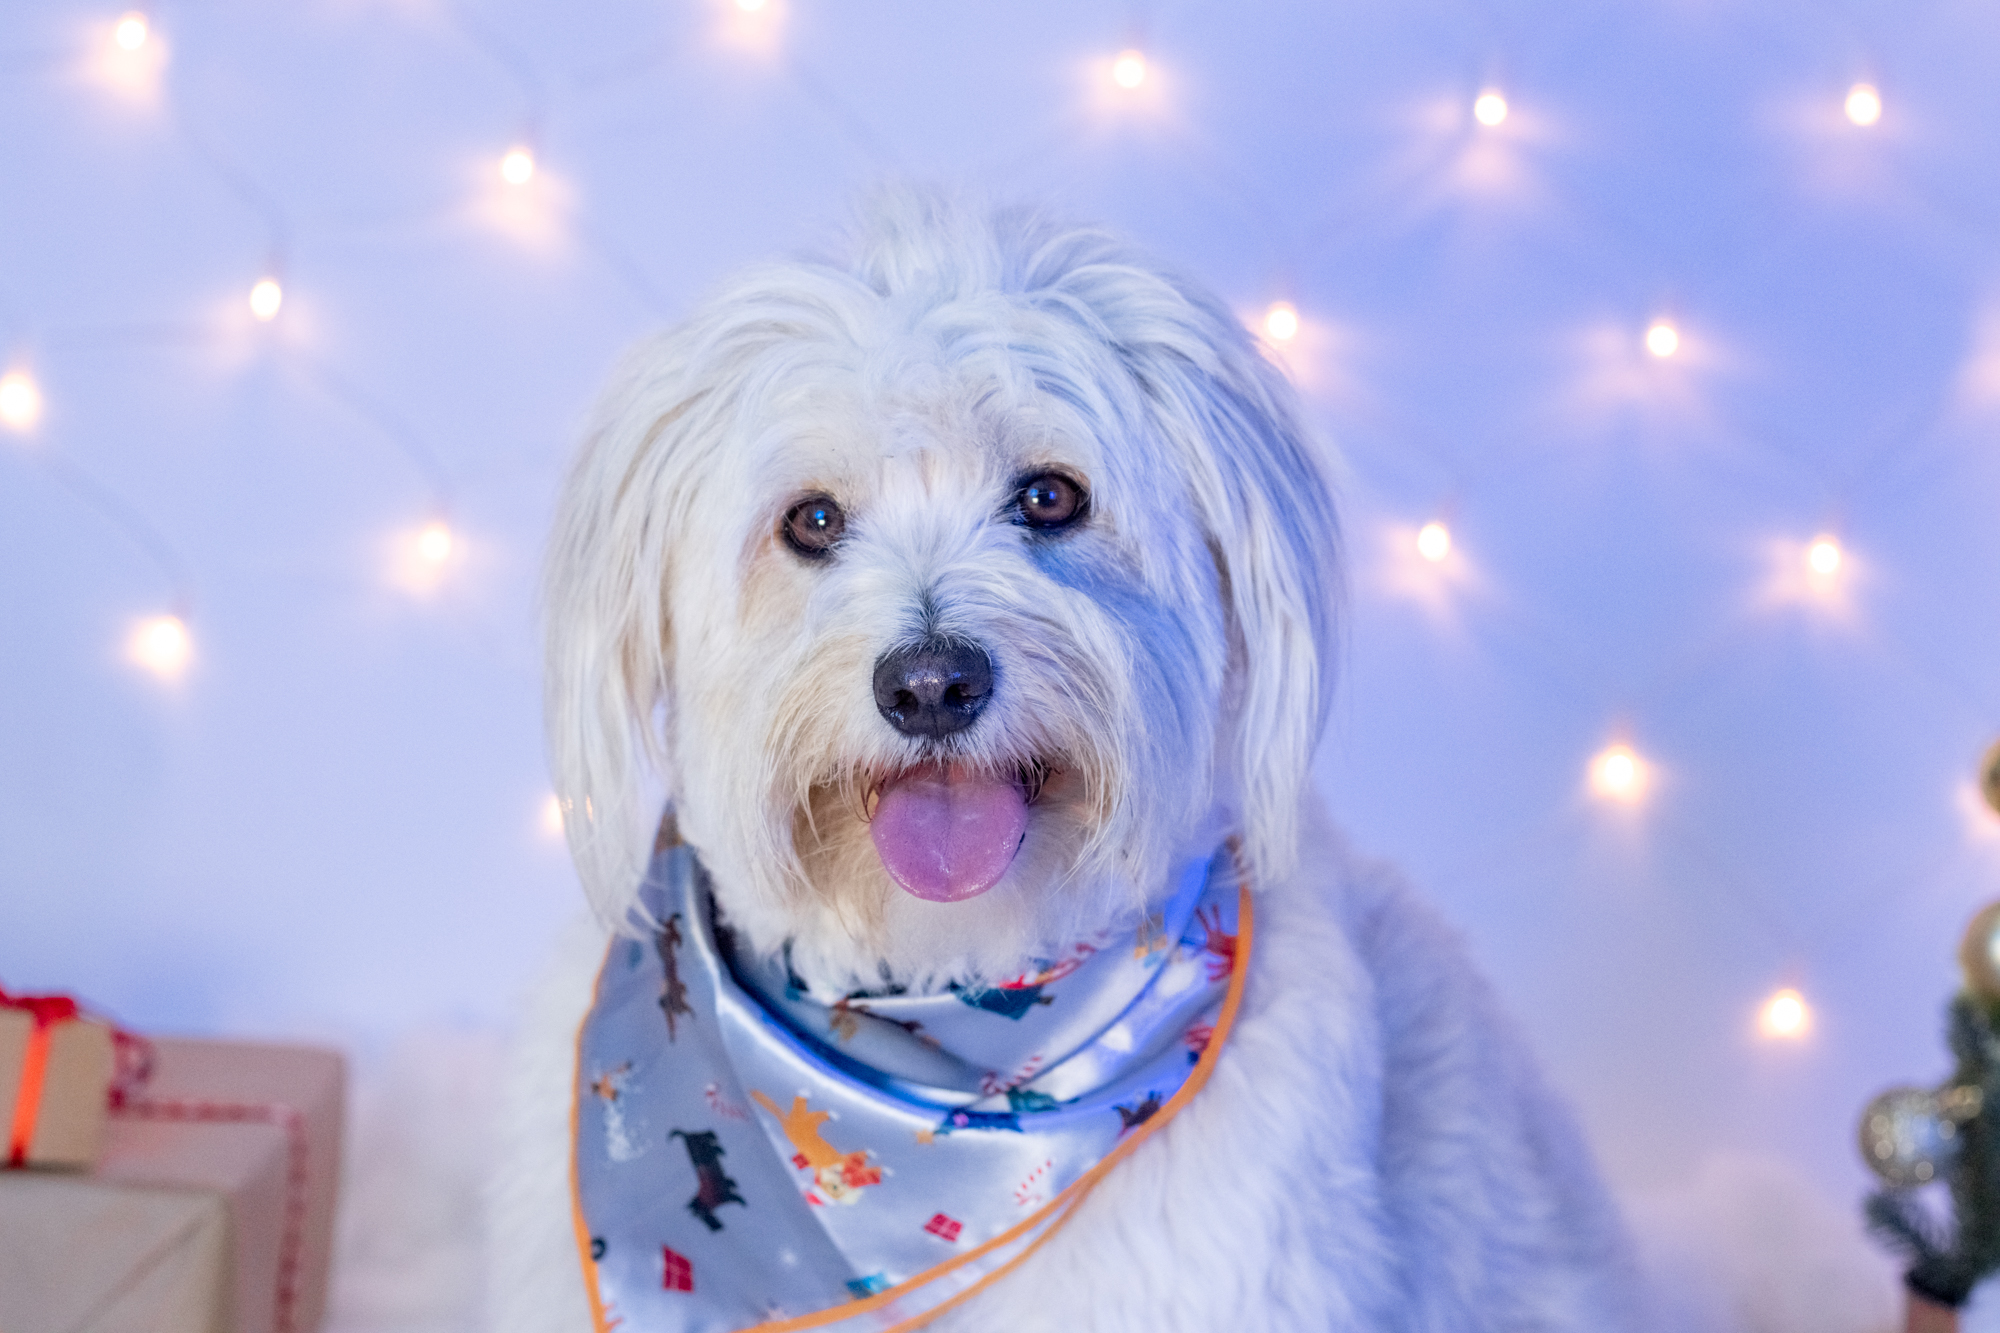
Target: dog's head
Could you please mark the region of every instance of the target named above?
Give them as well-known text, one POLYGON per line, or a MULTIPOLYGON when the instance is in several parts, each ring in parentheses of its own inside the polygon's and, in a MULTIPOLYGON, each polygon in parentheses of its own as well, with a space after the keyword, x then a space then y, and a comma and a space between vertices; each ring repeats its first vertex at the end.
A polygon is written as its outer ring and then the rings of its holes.
POLYGON ((1297 422, 1290 389, 1225 306, 1101 233, 911 194, 879 202, 842 260, 781 264, 748 274, 675 330, 637 349, 602 404, 565 487, 548 574, 548 721, 558 791, 583 885, 608 921, 628 922, 663 799, 712 874, 722 912, 761 951, 792 941, 794 966, 814 982, 925 985, 1010 973, 1164 892, 1171 864, 1237 832, 1253 877, 1290 869, 1310 759, 1326 713, 1337 532, 1327 484, 1297 422))

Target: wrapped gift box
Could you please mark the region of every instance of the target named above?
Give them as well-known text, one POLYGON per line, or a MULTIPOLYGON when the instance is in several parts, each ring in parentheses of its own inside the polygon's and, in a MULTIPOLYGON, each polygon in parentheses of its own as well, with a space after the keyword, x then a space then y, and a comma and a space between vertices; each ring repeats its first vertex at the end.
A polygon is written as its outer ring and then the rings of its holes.
POLYGON ((107 1094, 114 1068, 113 1039, 109 1026, 78 1014, 73 1003, 62 997, 9 997, 0 991, 0 1134, 7 1138, 0 1160, 12 1165, 87 1167, 95 1163, 103 1142, 107 1094))
POLYGON ((191 1040, 156 1041, 154 1071, 107 1120, 103 1155, 94 1170, 82 1173, 18 1170, 0 1172, 0 1331, 20 1333, 313 1333, 323 1313, 339 1156, 345 1075, 339 1055, 312 1049, 191 1040))

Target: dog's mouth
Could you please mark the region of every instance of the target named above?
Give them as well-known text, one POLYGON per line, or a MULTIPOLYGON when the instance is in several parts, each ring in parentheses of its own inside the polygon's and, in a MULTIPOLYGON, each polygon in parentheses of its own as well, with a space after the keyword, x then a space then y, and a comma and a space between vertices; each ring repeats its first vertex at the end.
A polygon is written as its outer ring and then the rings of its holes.
POLYGON ((959 762, 925 762, 882 777, 867 797, 871 837, 886 870, 901 888, 920 899, 936 902, 964 901, 985 892, 1002 879, 1018 852, 1026 832, 1028 807, 1039 795, 1052 770, 1045 763, 1031 762, 1008 774, 959 762))

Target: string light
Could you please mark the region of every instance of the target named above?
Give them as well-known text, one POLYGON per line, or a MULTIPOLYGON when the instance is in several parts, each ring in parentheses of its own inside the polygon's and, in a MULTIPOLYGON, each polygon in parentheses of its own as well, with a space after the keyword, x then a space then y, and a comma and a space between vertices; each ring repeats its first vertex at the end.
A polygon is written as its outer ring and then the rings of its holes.
POLYGON ((1829 536, 1820 536, 1809 546, 1806 558, 1809 569, 1815 574, 1822 576, 1831 576, 1839 572, 1843 559, 1843 552, 1837 541, 1829 536))
POLYGON ((1630 804, 1635 803, 1643 796, 1648 780, 1647 765, 1628 745, 1612 744, 1594 756, 1589 767, 1589 783, 1592 793, 1601 799, 1630 804))
POLYGON ((517 146, 508 151, 501 160, 500 175, 509 184, 517 186, 525 185, 535 174, 536 164, 532 152, 524 146, 517 146))
POLYGON ((266 277, 254 284, 249 294, 248 303, 253 316, 260 321, 268 322, 275 318, 283 302, 283 291, 276 278, 266 277))
POLYGON ((439 565, 450 556, 453 548, 453 537, 448 525, 440 521, 426 526, 419 535, 417 541, 417 551, 424 559, 439 565))
POLYGON ((1473 103, 1473 114, 1480 123, 1489 127, 1496 127, 1505 121, 1509 112, 1508 104, 1504 96, 1498 92, 1489 90, 1481 94, 1473 103))
POLYGON ((191 640, 184 622, 176 615, 163 615, 141 621, 135 628, 128 642, 128 656, 138 665, 165 679, 176 678, 186 666, 191 655, 191 640))
POLYGON ((32 378, 25 371, 13 371, 0 378, 0 423, 14 430, 24 432, 33 428, 41 416, 42 402, 40 393, 32 378))
POLYGON ((1654 357, 1662 359, 1670 358, 1678 351, 1680 344, 1680 337, 1676 328, 1669 322, 1662 320, 1653 323, 1647 330, 1645 336, 1645 344, 1647 349, 1654 357))
POLYGON ((1445 524, 1434 520, 1424 525, 1418 532, 1416 543, 1419 554, 1425 559, 1434 563, 1440 562, 1448 555, 1451 548, 1451 535, 1445 524))
POLYGON ((1804 1036, 1810 1024, 1811 1013, 1801 994, 1793 988, 1783 988, 1771 995, 1760 1008, 1757 1023, 1760 1034, 1771 1039, 1794 1039, 1804 1036))
POLYGON ((145 15, 137 11, 127 13, 119 19, 114 29, 114 40, 117 46, 128 52, 136 51, 145 45, 149 36, 149 24, 145 15))
POLYGON ((1265 333, 1274 341, 1287 342, 1294 338, 1299 331, 1300 321, 1295 307, 1287 302, 1276 302, 1267 310, 1264 320, 1265 333))
POLYGON ((1854 125, 1865 127, 1874 125, 1879 119, 1883 110, 1879 92, 1871 85, 1859 82, 1850 89, 1845 100, 1845 114, 1854 125))
POLYGON ((1144 55, 1136 50, 1126 50, 1116 57, 1112 66, 1112 78, 1119 87, 1130 90, 1138 88, 1144 81, 1148 71, 1144 55))
POLYGON ((561 800, 556 794, 549 794, 543 805, 541 819, 543 832, 552 837, 562 836, 564 830, 564 818, 561 800))

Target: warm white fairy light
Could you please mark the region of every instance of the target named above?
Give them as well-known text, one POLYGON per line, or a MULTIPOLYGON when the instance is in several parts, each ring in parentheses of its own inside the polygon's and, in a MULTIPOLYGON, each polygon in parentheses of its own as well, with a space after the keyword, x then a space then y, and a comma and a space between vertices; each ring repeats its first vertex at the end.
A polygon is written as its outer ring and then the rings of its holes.
POLYGON ((1647 764, 1627 745, 1621 743, 1609 746, 1594 756, 1589 767, 1589 783, 1592 793, 1602 799, 1624 803, 1635 803, 1644 795, 1648 780, 1647 764))
POLYGON ((137 11, 127 13, 118 20, 113 31, 114 41, 119 48, 128 52, 137 51, 146 44, 149 36, 149 24, 145 15, 137 11))
POLYGON ((253 316, 260 321, 268 322, 276 317, 282 305, 283 293, 281 285, 275 278, 265 277, 254 284, 249 294, 248 303, 253 316))
POLYGON ((424 559, 433 563, 443 563, 451 554, 454 545, 451 531, 445 523, 438 521, 430 524, 423 529, 417 538, 417 551, 424 559))
POLYGON ((524 146, 517 146, 508 151, 503 157, 500 164, 500 174, 507 183, 516 186, 524 185, 535 175, 536 163, 532 152, 524 146))
POLYGON ((1119 87, 1130 90, 1139 87, 1146 79, 1147 67, 1145 56, 1137 50, 1126 50, 1118 55, 1112 65, 1112 78, 1119 87))
POLYGON ((16 431, 31 430, 40 418, 42 407, 41 394, 33 379, 24 371, 14 371, 0 377, 0 423, 16 431))
POLYGON ((1417 550, 1423 558, 1434 563, 1443 561, 1451 550, 1451 536, 1448 528, 1440 521, 1430 521, 1419 530, 1416 541, 1417 550))
POLYGON ((1473 103, 1473 114, 1480 123, 1489 127, 1498 126, 1506 120, 1509 112, 1508 104, 1504 96, 1496 91, 1489 90, 1481 94, 1473 103))
POLYGON ((1674 356, 1680 347, 1680 336, 1674 324, 1664 320, 1659 320, 1650 325, 1645 334, 1645 344, 1648 351, 1656 358, 1665 359, 1674 356))
POLYGON ((1821 536, 1811 543, 1807 550, 1806 559, 1809 569, 1815 574, 1822 576, 1831 576, 1839 572, 1843 559, 1843 552, 1837 541, 1830 536, 1821 536))
POLYGON ((565 829, 563 808, 560 798, 554 794, 550 794, 543 803, 541 818, 542 831, 550 837, 560 837, 565 829))
POLYGON ((1782 988, 1770 996, 1759 1009, 1757 1023, 1759 1032, 1769 1039, 1794 1039, 1804 1036, 1810 1025, 1811 1013, 1802 995, 1793 988, 1782 988))
POLYGON ((1849 120, 1857 126, 1872 126, 1879 120, 1883 110, 1879 92, 1871 85, 1859 82, 1850 89, 1845 100, 1845 112, 1849 120))
POLYGON ((133 662, 160 677, 170 679, 177 677, 186 666, 191 655, 191 640, 185 623, 176 615, 163 615, 142 620, 134 629, 127 643, 128 655, 133 662))
POLYGON ((1264 330, 1268 337, 1277 342, 1288 342, 1296 336, 1300 327, 1299 317, 1295 307, 1290 303, 1281 301, 1273 304, 1267 311, 1264 318, 1264 330))

